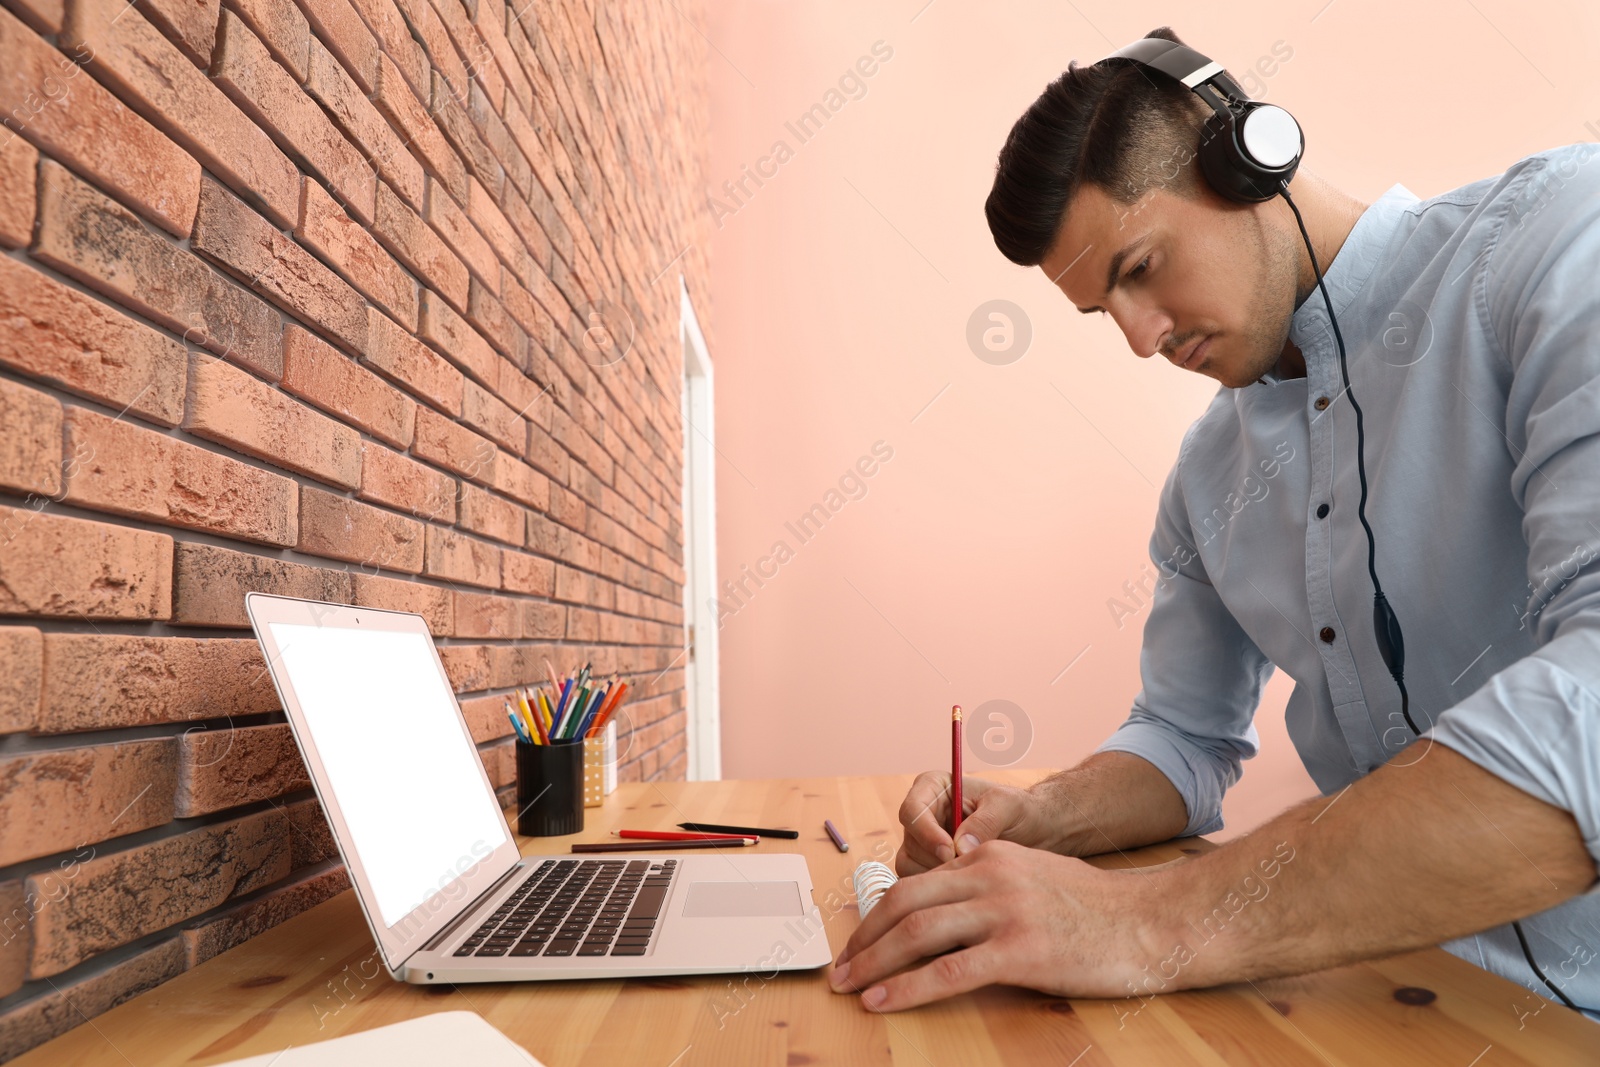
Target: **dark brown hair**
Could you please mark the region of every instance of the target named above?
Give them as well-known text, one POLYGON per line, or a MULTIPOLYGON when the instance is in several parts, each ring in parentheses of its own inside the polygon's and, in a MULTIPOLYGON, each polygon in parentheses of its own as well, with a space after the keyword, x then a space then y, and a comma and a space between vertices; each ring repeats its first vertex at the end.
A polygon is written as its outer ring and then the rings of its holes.
MULTIPOLYGON (((1195 154, 1209 107, 1175 79, 1125 58, 1081 66, 1074 59, 1014 124, 1000 152, 994 182, 984 207, 989 226, 999 251, 1014 262, 1029 267, 1043 262, 1061 228, 1069 202, 1084 183, 1096 185, 1119 204, 1133 204, 1155 184, 1164 184, 1176 194, 1192 199, 1199 195, 1202 181, 1195 154)), ((1144 36, 1183 43, 1170 28, 1162 26, 1144 36)))

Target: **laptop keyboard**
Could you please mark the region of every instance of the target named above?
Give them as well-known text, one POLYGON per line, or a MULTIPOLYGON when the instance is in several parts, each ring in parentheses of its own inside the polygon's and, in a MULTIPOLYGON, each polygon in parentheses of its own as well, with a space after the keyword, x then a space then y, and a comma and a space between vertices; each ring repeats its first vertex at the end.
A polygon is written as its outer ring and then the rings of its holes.
POLYGON ((549 957, 644 956, 651 942, 678 861, 668 860, 545 860, 520 885, 455 951, 454 956, 544 956, 549 957))

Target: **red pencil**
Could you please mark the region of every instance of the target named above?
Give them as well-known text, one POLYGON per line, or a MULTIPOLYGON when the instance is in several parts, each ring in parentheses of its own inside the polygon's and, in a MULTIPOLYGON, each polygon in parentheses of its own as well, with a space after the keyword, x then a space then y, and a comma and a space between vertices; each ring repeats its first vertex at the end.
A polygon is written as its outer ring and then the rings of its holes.
POLYGON ((631 839, 681 841, 690 840, 725 839, 759 841, 759 837, 752 835, 666 831, 626 830, 613 831, 620 838, 631 839))
POLYGON ((953 839, 961 821, 963 809, 961 778, 962 774, 962 710, 960 705, 954 705, 952 713, 952 805, 951 834, 953 839))

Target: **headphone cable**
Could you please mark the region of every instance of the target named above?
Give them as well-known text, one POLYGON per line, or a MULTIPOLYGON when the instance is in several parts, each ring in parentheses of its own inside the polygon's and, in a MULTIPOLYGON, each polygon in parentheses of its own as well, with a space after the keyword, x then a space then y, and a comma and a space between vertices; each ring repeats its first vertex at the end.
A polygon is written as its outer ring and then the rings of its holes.
MULTIPOLYGON (((1317 285, 1327 306, 1338 349, 1344 390, 1355 413, 1358 445, 1358 474, 1360 485, 1358 516, 1368 541, 1368 569, 1375 590, 1374 623, 1380 652, 1400 690, 1402 715, 1413 734, 1420 737, 1420 733, 1409 712, 1409 696, 1403 680, 1404 651, 1400 625, 1381 588, 1375 566, 1375 537, 1364 513, 1368 487, 1364 465, 1364 442, 1363 415, 1351 389, 1344 344, 1331 301, 1300 211, 1290 195, 1287 181, 1279 180, 1279 191, 1293 212, 1312 263, 1317 285)), ((1576 1011, 1582 1010, 1549 979, 1535 960, 1520 921, 1511 922, 1524 956, 1533 971, 1564 1005, 1576 1011)))

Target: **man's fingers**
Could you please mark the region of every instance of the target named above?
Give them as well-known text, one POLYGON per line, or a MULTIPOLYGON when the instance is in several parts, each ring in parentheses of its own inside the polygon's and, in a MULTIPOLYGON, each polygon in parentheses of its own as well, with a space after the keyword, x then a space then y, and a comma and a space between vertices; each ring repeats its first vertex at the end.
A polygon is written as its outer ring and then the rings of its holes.
POLYGON ((851 935, 836 962, 841 965, 856 953, 875 941, 908 914, 919 909, 965 900, 972 895, 971 877, 944 870, 934 870, 915 878, 903 878, 890 887, 851 935))
POLYGON ((955 855, 954 845, 946 828, 950 807, 950 775, 940 772, 924 772, 916 779, 901 806, 899 816, 908 841, 914 841, 926 858, 933 858, 942 863, 955 855))
POLYGON ((919 909, 906 915, 876 940, 852 956, 829 976, 830 984, 836 992, 862 991, 912 963, 954 948, 973 945, 984 940, 989 922, 985 912, 971 900, 919 909))
POLYGON ((863 1006, 875 1012, 900 1011, 977 989, 996 981, 998 973, 998 952, 988 942, 940 956, 919 967, 867 987, 860 996, 863 1006))

